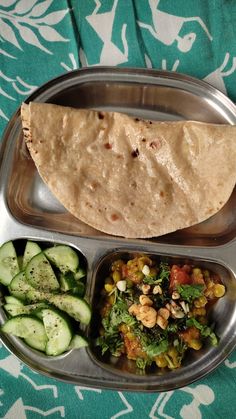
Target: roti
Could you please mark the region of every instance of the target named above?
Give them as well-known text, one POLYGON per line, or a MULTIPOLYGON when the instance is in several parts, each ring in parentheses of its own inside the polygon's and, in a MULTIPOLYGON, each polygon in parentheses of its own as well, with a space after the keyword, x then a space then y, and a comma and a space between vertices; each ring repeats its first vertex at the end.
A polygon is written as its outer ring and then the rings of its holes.
POLYGON ((51 191, 70 213, 86 224, 105 233, 131 238, 145 238, 163 235, 204 221, 220 210, 228 200, 233 190, 236 179, 236 126, 210 124, 191 121, 165 122, 154 122, 131 117, 122 113, 77 109, 50 104, 32 102, 28 105, 23 104, 21 109, 24 137, 30 153, 40 175, 51 191))

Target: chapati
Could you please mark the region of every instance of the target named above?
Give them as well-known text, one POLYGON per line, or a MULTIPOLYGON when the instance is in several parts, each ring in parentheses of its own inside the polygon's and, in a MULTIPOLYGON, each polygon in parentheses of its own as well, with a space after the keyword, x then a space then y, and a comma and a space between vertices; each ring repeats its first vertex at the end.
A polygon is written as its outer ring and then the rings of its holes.
POLYGON ((204 123, 192 121, 162 122, 154 122, 128 116, 122 113, 70 108, 52 104, 31 102, 22 105, 21 112, 25 140, 32 158, 40 175, 51 191, 70 213, 86 224, 105 233, 131 238, 145 238, 163 235, 204 221, 219 211, 229 199, 236 181, 236 126, 204 123))

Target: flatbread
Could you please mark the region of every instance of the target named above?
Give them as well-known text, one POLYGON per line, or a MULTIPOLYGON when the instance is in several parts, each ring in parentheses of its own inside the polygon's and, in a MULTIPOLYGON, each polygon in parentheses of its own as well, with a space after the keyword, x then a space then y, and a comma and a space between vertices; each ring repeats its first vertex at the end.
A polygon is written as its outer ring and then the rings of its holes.
POLYGON ((144 238, 158 236, 202 222, 220 210, 230 197, 236 181, 236 126, 207 124, 193 121, 161 122, 145 121, 119 113, 76 109, 54 105, 31 102, 28 106, 23 103, 21 113, 26 143, 40 175, 53 193, 68 211, 85 223, 105 233, 132 238, 144 238))

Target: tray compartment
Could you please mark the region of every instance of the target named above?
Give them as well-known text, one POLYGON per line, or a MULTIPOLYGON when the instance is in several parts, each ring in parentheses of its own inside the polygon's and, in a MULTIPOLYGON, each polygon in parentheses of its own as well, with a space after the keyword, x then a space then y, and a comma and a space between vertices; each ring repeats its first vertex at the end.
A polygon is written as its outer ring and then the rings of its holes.
MULTIPOLYGON (((85 285, 85 297, 88 293, 89 286, 87 281, 88 271, 88 262, 86 258, 82 252, 75 246, 65 242, 63 243, 59 243, 43 239, 39 239, 29 238, 29 240, 38 243, 42 250, 42 251, 52 246, 61 244, 70 246, 78 254, 79 260, 79 267, 86 270, 86 276, 82 280, 85 285)), ((6 334, 0 334, 1 338, 5 345, 9 348, 25 348, 26 351, 36 354, 39 358, 44 359, 51 358, 39 351, 34 350, 24 343, 22 339, 6 334)), ((10 294, 7 287, 1 284, 0 285, 0 324, 3 324, 9 317, 6 313, 3 307, 5 303, 5 296, 10 294)), ((12 240, 18 256, 23 256, 24 251, 27 239, 16 239, 12 240)), ((77 322, 71 318, 71 323, 74 328, 79 333, 85 334, 86 327, 82 324, 77 322)), ((54 359, 66 357, 70 352, 69 350, 61 355, 52 358, 54 359)), ((29 302, 25 304, 31 304, 29 302)), ((53 269, 55 270, 55 266, 53 269)))
MULTIPOLYGON (((77 71, 49 82, 31 96, 28 100, 48 102, 80 108, 91 108, 118 111, 144 118, 156 120, 169 120, 188 119, 216 123, 236 124, 236 110, 232 103, 222 94, 207 84, 185 76, 173 73, 153 71, 118 69, 88 69, 77 71)), ((5 184, 5 193, 4 200, 14 218, 19 222, 28 226, 41 228, 47 230, 85 237, 105 237, 109 241, 111 237, 87 226, 82 223, 66 211, 64 207, 55 199, 41 179, 29 155, 23 142, 19 114, 18 112, 15 123, 7 133, 8 141, 12 141, 12 146, 7 157, 6 165, 9 169, 9 176, 5 184)), ((230 199, 221 211, 206 221, 189 228, 177 231, 167 235, 145 241, 150 242, 203 246, 217 246, 228 242, 236 236, 236 220, 235 216, 236 188, 230 199)))
MULTIPOLYGON (((189 258, 182 256, 169 256, 158 253, 137 251, 121 250, 109 253, 103 258, 99 262, 93 277, 92 302, 93 314, 89 332, 91 343, 89 351, 92 358, 97 365, 113 373, 126 376, 140 373, 136 368, 134 361, 128 360, 124 357, 117 358, 111 356, 107 353, 102 356, 100 348, 97 347, 95 343, 101 323, 101 318, 98 307, 100 299, 101 291, 104 285, 104 281, 109 275, 111 264, 118 259, 122 259, 126 261, 140 254, 146 254, 158 262, 163 261, 172 264, 193 264, 205 269, 208 269, 219 275, 223 283, 226 287, 226 294, 216 302, 209 311, 208 317, 210 321, 209 324, 214 324, 214 330, 220 340, 218 347, 213 347, 205 343, 200 351, 189 350, 186 355, 181 368, 173 371, 163 371, 156 369, 151 370, 146 376, 151 377, 156 376, 158 382, 158 376, 163 375, 168 376, 173 374, 179 379, 191 370, 200 364, 201 368, 211 367, 219 356, 219 353, 226 349, 236 338, 236 331, 234 326, 236 319, 236 281, 235 274, 227 267, 215 262, 199 258, 189 258)), ((138 375, 135 376, 139 379, 138 375)))

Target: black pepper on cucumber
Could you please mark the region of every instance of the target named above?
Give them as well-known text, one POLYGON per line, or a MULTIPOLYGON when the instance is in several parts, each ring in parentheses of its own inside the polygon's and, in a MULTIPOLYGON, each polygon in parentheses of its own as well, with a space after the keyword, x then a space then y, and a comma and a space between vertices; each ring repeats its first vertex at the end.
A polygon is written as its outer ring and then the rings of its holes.
POLYGON ((7 321, 1 328, 2 332, 10 334, 23 338, 28 345, 33 348, 41 351, 45 351, 47 342, 48 340, 44 325, 42 321, 35 317, 28 315, 20 315, 12 318, 7 321))
POLYGON ((3 307, 9 318, 0 328, 0 332, 20 337, 31 347, 43 352, 50 356, 56 356, 72 349, 78 349, 88 345, 87 339, 80 335, 79 324, 89 325, 91 317, 91 308, 84 298, 86 273, 85 266, 80 266, 80 260, 77 251, 66 245, 55 245, 47 248, 43 243, 39 244, 30 240, 26 242, 25 250, 21 253, 15 250, 14 243, 10 241, 0 246, 0 281, 5 287, 5 303, 3 307), (21 260, 20 267, 17 260, 21 260))
POLYGON ((65 273, 70 271, 75 273, 77 271, 79 264, 79 259, 77 254, 71 247, 64 245, 58 245, 53 247, 52 247, 45 250, 44 252, 47 257, 51 263, 55 265, 61 272, 65 273))
POLYGON ((59 289, 59 283, 53 270, 51 265, 47 259, 43 252, 41 252, 33 257, 26 266, 25 271, 26 277, 29 283, 35 288, 40 290, 49 291, 54 291, 59 289))
POLYGON ((17 256, 13 243, 10 241, 5 243, 0 247, 0 282, 4 285, 9 285, 9 284, 14 276, 20 271, 18 263, 17 256))

